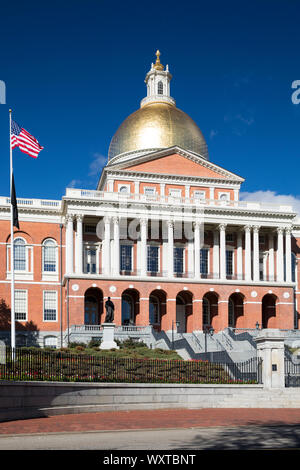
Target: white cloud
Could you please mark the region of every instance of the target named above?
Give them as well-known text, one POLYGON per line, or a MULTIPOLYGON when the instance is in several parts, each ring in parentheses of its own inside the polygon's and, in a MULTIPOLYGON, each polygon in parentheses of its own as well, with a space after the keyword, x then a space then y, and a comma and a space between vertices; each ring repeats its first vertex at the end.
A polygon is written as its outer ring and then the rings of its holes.
POLYGON ((240 192, 240 199, 246 201, 262 202, 278 204, 289 205, 293 206, 293 210, 300 216, 300 196, 287 195, 279 194, 273 191, 267 190, 268 191, 244 192, 240 192))
POLYGON ((73 179, 72 179, 67 186, 67 188, 73 188, 80 187, 81 184, 81 180, 73 179))
POLYGON ((100 176, 101 171, 104 166, 106 166, 107 162, 107 156, 97 153, 96 152, 93 156, 93 161, 90 163, 89 168, 89 176, 100 176))

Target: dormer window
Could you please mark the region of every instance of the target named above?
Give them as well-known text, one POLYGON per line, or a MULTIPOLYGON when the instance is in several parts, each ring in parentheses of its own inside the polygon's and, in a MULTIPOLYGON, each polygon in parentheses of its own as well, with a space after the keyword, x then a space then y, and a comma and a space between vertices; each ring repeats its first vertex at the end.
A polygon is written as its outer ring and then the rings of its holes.
POLYGON ((163 92, 163 85, 162 81, 159 81, 158 84, 158 94, 161 94, 162 96, 163 92))

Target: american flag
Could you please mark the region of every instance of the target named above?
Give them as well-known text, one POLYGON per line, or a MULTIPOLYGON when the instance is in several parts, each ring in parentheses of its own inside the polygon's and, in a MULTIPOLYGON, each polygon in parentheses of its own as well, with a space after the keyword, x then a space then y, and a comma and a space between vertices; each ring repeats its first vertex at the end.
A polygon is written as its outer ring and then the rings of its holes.
POLYGON ((37 158, 39 153, 44 147, 40 146, 38 142, 35 137, 34 137, 23 128, 20 127, 16 122, 12 120, 11 125, 11 145, 13 150, 17 146, 23 152, 34 158, 37 158))

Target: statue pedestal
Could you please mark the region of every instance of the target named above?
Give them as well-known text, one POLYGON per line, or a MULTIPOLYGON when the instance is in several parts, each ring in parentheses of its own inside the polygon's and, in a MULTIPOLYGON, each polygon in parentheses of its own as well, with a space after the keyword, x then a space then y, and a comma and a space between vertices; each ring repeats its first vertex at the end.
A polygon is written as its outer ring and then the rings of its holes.
POLYGON ((103 334, 102 341, 100 345, 100 349, 106 349, 104 350, 115 349, 119 349, 119 347, 114 340, 114 334, 115 324, 113 323, 104 323, 102 324, 103 330, 103 334))

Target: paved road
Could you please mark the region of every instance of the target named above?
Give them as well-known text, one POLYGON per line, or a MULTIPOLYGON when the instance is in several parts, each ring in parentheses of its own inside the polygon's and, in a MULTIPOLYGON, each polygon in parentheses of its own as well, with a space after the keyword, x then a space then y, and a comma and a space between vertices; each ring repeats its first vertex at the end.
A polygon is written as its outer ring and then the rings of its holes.
POLYGON ((86 413, 75 415, 55 416, 7 422, 0 423, 0 450, 116 450, 121 451, 144 450, 227 450, 300 449, 300 409, 216 409, 193 409, 151 410, 86 413))
POLYGON ((243 426, 241 427, 218 427, 187 429, 152 430, 99 432, 94 431, 82 433, 56 433, 33 435, 0 436, 0 450, 116 450, 120 451, 137 450, 239 450, 290 449, 300 449, 300 426, 243 426))

